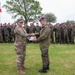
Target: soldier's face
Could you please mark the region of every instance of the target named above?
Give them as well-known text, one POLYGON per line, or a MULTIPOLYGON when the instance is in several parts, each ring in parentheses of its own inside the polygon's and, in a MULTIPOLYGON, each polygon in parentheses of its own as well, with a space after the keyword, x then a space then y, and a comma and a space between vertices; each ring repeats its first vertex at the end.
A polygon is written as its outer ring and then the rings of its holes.
POLYGON ((39 22, 43 25, 46 24, 46 20, 43 20, 39 22))
POLYGON ((18 22, 18 25, 21 26, 23 25, 23 22, 18 22))
POLYGON ((39 26, 37 23, 36 26, 39 26))

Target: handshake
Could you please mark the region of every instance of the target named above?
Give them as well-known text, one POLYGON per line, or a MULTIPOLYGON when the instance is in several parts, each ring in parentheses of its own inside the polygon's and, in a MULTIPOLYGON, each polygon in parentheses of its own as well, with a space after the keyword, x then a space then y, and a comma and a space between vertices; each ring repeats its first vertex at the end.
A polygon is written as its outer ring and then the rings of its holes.
POLYGON ((40 34, 39 33, 32 33, 31 36, 35 36, 40 34))
POLYGON ((33 34, 29 34, 32 36, 36 36, 35 33, 31 33, 33 34))

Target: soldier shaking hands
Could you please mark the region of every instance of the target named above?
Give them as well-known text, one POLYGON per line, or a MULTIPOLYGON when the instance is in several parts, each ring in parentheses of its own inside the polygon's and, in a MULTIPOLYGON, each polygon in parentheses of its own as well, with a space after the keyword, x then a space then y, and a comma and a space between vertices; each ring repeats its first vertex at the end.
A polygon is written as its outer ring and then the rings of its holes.
MULTIPOLYGON (((49 66, 50 64, 48 52, 49 47, 50 43, 50 29, 46 22, 46 18, 44 16, 39 19, 41 20, 39 20, 42 25, 42 27, 40 33, 40 37, 37 39, 32 40, 35 41, 39 41, 40 43, 40 47, 42 60, 42 69, 39 70, 39 72, 44 73, 48 72, 46 71, 49 70, 49 66)), ((36 35, 35 33, 34 35, 36 35)))
POLYGON ((28 69, 28 67, 24 66, 24 64, 26 53, 26 39, 34 34, 27 34, 26 30, 23 28, 23 23, 24 23, 23 19, 18 19, 17 21, 17 25, 14 31, 15 35, 15 42, 14 42, 16 54, 17 54, 17 65, 18 73, 22 75, 25 75, 25 72, 23 72, 24 69, 28 69))

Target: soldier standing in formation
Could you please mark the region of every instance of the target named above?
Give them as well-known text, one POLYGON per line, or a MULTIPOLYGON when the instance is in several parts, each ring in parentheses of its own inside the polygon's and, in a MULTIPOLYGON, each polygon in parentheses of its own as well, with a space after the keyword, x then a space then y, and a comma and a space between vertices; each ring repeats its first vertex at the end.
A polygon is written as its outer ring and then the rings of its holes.
MULTIPOLYGON (((35 33, 40 33, 41 28, 37 22, 35 28, 35 33)), ((37 40, 38 38, 38 37, 41 35, 36 35, 37 40)))
POLYGON ((68 45, 68 28, 66 24, 67 23, 63 23, 64 29, 64 44, 67 43, 68 45))
POLYGON ((34 22, 32 22, 31 24, 30 22, 29 33, 35 33, 35 29, 34 22))
POLYGON ((72 43, 73 45, 75 38, 74 40, 75 36, 75 22, 72 27, 71 38, 72 36, 72 43))
POLYGON ((71 23, 69 23, 68 28, 68 41, 71 45, 72 44, 74 43, 73 36, 73 24, 71 23))
POLYGON ((55 27, 55 39, 56 43, 61 43, 61 28, 59 23, 57 23, 55 27))
POLYGON ((9 37, 8 38, 8 42, 11 43, 12 42, 11 31, 12 27, 9 22, 7 25, 9 37))
POLYGON ((2 24, 0 24, 0 43, 4 42, 3 41, 2 32, 2 24))
POLYGON ((16 23, 15 23, 10 26, 12 26, 11 33, 12 40, 15 41, 15 36, 14 31, 16 27, 16 23))
POLYGON ((50 34, 51 39, 51 43, 54 43, 54 26, 50 23, 49 22, 50 32, 51 36, 50 34))
POLYGON ((29 33, 29 27, 26 22, 25 24, 24 22, 24 27, 23 28, 27 31, 25 32, 29 33))
POLYGON ((6 23, 5 22, 3 29, 4 27, 4 41, 7 42, 8 42, 9 38, 9 33, 8 28, 6 23))
MULTIPOLYGON (((74 35, 75 37, 75 23, 71 23, 67 24, 64 22, 60 24, 59 23, 55 23, 57 24, 53 26, 51 23, 49 24, 48 25, 50 29, 50 35, 51 41, 49 42, 53 43, 55 43, 66 44, 64 43, 70 44, 74 44, 75 42, 74 37, 75 39, 74 35)), ((0 23, 0 34, 1 38, 0 36, 0 42, 4 42, 5 43, 10 42, 14 42, 15 40, 14 30, 16 26, 16 25, 14 22, 13 24, 7 23, 9 24, 3 23, 5 24, 0 23)), ((33 22, 29 24, 31 25, 29 27, 25 22, 24 24, 24 28, 27 32, 28 33, 39 33, 41 29, 41 26, 37 24, 39 23, 36 23, 36 27, 33 22)), ((27 40, 27 41, 28 42, 33 42, 28 39, 27 40)), ((39 36, 40 35, 36 35, 37 39, 39 36)))

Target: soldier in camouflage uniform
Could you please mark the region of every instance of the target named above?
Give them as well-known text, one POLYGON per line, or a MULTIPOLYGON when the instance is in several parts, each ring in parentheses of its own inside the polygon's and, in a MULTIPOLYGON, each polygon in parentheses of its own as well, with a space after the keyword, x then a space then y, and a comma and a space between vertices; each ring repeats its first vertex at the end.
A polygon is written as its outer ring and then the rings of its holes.
POLYGON ((61 25, 61 44, 64 44, 64 27, 62 22, 61 25))
POLYGON ((72 43, 71 41, 72 45, 74 43, 75 33, 75 22, 72 27, 71 35, 72 39, 71 38, 72 43))
POLYGON ((25 24, 24 22, 24 27, 23 28, 27 31, 25 32, 29 33, 29 27, 26 22, 25 24))
POLYGON ((9 40, 8 41, 9 43, 12 42, 12 38, 11 33, 12 26, 9 22, 7 25, 9 34, 9 40))
POLYGON ((22 69, 26 69, 28 68, 24 66, 24 64, 26 53, 26 38, 31 35, 27 34, 26 30, 22 27, 23 23, 23 20, 22 19, 18 19, 17 21, 17 25, 14 31, 15 35, 15 42, 14 42, 16 54, 17 54, 17 63, 18 73, 24 75, 26 73, 22 71, 24 70, 22 69))
POLYGON ((52 24, 50 22, 49 24, 50 30, 51 38, 51 42, 54 43, 54 28, 52 24))
POLYGON ((0 24, 0 43, 4 42, 3 41, 2 32, 2 24, 0 24))
POLYGON ((72 27, 70 23, 68 26, 68 43, 71 43, 71 37, 72 27))
POLYGON ((56 23, 55 30, 55 39, 56 43, 61 43, 61 27, 59 23, 56 23))
POLYGON ((9 33, 8 28, 6 22, 4 25, 4 37, 5 41, 3 42, 8 42, 9 38, 9 33))
MULTIPOLYGON (((35 33, 40 33, 41 28, 37 22, 35 28, 35 33)), ((39 36, 40 35, 36 35, 37 39, 39 36)))
POLYGON ((34 23, 30 23, 29 32, 30 33, 35 33, 35 28, 34 23))
POLYGON ((15 42, 15 36, 14 31, 16 27, 16 23, 14 23, 10 26, 12 27, 11 32, 12 43, 14 40, 15 42))
POLYGON ((39 72, 44 73, 48 72, 46 71, 49 70, 49 63, 50 65, 49 58, 48 51, 50 43, 50 29, 48 25, 46 23, 46 18, 44 16, 39 19, 41 20, 39 20, 42 25, 42 27, 40 33, 40 37, 36 40, 40 42, 40 48, 41 52, 42 62, 43 66, 41 70, 39 70, 39 72))
MULTIPOLYGON (((27 23, 24 23, 23 29, 24 28, 25 29, 28 34, 29 34, 29 25, 28 27, 27 23)), ((29 40, 29 39, 26 39, 28 44, 29 40)))
POLYGON ((4 24, 2 24, 2 32, 3 42, 3 44, 5 40, 4 35, 4 24))
POLYGON ((64 43, 67 43, 68 45, 68 28, 66 24, 64 23, 63 22, 64 30, 64 43))
MULTIPOLYGON (((30 23, 29 29, 29 33, 35 33, 35 26, 33 21, 32 23, 30 23)), ((32 42, 32 40, 29 40, 29 42, 32 42)), ((31 37, 30 36, 30 38, 31 38, 31 37)))

